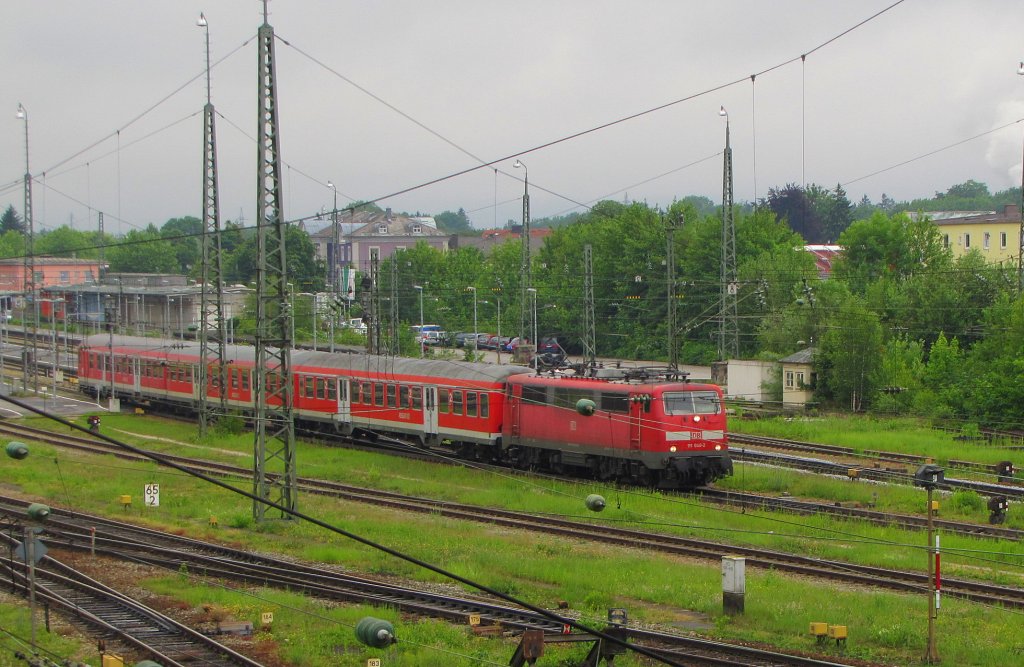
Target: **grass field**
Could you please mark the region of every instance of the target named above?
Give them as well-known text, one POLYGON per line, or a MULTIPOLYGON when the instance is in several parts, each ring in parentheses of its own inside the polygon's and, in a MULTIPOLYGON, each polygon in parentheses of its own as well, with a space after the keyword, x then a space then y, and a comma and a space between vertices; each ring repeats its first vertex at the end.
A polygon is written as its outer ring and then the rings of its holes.
MULTIPOLYGON (((434 515, 415 515, 306 495, 298 498, 301 511, 544 607, 564 599, 573 613, 599 625, 609 607, 626 607, 632 620, 685 627, 700 626, 708 636, 769 643, 787 650, 815 650, 807 629, 811 620, 850 626, 846 655, 888 664, 914 664, 924 652, 927 597, 848 588, 776 573, 747 569, 746 613, 735 618, 722 615, 719 565, 457 521, 434 515)), ((821 517, 799 517, 725 510, 689 497, 484 472, 302 443, 298 449, 299 474, 441 499, 606 521, 763 548, 906 569, 925 568, 924 535, 821 517), (588 493, 603 493, 609 506, 600 516, 588 512, 582 502, 588 493)), ((165 469, 35 446, 29 460, 0 462, 5 488, 56 505, 119 516, 257 550, 279 552, 355 570, 439 584, 441 577, 306 524, 274 520, 254 525, 250 501, 165 469), (142 487, 149 482, 161 483, 161 507, 141 507, 142 487), (116 501, 124 493, 139 499, 125 512, 116 501), (219 528, 210 528, 209 516, 218 516, 219 528)), ((227 591, 181 573, 153 577, 144 586, 189 606, 216 604, 239 618, 256 621, 269 604, 276 614, 273 638, 286 664, 319 665, 365 663, 366 657, 387 655, 386 665, 507 664, 513 645, 468 637, 466 630, 435 623, 409 622, 385 611, 336 607, 267 591, 227 591), (387 617, 408 640, 383 653, 352 644, 351 624, 362 615, 387 617)), ((1017 636, 1022 614, 945 599, 939 621, 939 651, 947 665, 1019 665, 1024 648, 1017 636)), ((921 491, 738 465, 736 475, 719 486, 790 493, 799 497, 870 503, 891 511, 921 511, 924 503, 921 491)), ((199 441, 193 428, 165 420, 124 415, 104 418, 103 433, 149 448, 250 465, 252 435, 218 436, 199 441)), ((1024 586, 1020 544, 943 535, 943 566, 947 576, 972 576, 1024 586)), ((956 501, 944 499, 942 513, 980 519, 970 499, 956 501)), ((833 423, 836 434, 858 430, 852 423, 833 423)), ((831 442, 817 435, 768 434, 831 442)), ((879 433, 896 433, 895 425, 878 424, 879 433)), ((619 659, 615 664, 641 664, 619 659)))

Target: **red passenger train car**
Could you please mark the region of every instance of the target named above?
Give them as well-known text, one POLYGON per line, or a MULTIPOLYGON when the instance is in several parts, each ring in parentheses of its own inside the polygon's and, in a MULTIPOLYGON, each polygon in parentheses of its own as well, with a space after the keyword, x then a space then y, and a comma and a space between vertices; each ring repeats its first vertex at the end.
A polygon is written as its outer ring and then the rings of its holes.
MULTIPOLYGON (((427 446, 442 445, 465 457, 511 464, 518 467, 559 472, 580 472, 599 478, 667 488, 694 488, 731 473, 725 430, 726 420, 720 388, 710 385, 650 380, 629 382, 535 374, 530 368, 447 360, 401 358, 362 354, 295 350, 291 355, 293 414, 300 427, 343 434, 384 433, 427 446), (593 415, 583 416, 575 409, 581 398, 594 402, 593 415)), ((253 414, 254 347, 228 345, 224 387, 219 387, 219 369, 208 368, 206 388, 198 387, 200 352, 198 343, 102 334, 88 337, 79 351, 79 384, 84 392, 103 397, 113 392, 123 400, 143 404, 157 404, 182 412, 195 412, 202 389, 214 400, 223 396, 229 409, 247 417, 253 414)))

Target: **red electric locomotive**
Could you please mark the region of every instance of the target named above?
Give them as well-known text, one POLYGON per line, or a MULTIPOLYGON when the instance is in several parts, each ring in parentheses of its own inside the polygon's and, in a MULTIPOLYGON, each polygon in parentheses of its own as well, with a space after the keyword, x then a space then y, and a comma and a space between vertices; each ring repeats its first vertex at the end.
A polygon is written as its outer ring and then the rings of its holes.
POLYGON ((581 471, 597 478, 668 489, 690 489, 732 473, 732 462, 727 453, 726 417, 720 388, 715 385, 649 381, 637 383, 613 382, 598 379, 521 375, 510 377, 504 427, 506 456, 515 466, 548 469, 558 472, 581 471))
MULTIPOLYGON (((720 390, 717 386, 652 380, 628 383, 598 379, 535 375, 530 368, 445 360, 397 358, 357 353, 333 353, 295 350, 292 355, 293 413, 301 427, 341 433, 383 433, 411 439, 424 446, 446 445, 466 457, 509 463, 517 467, 588 474, 598 478, 666 488, 694 488, 731 473, 725 434, 726 419, 720 390), (581 400, 593 402, 593 413, 587 416, 576 411, 581 400)), ((198 370, 200 347, 197 343, 101 334, 89 337, 79 351, 79 382, 83 391, 101 397, 113 390, 123 400, 168 406, 181 412, 194 412, 199 402, 198 370)), ((207 396, 218 400, 223 390, 228 408, 248 417, 254 412, 253 381, 254 347, 231 345, 226 347, 225 388, 218 387, 220 372, 208 369, 207 396)))

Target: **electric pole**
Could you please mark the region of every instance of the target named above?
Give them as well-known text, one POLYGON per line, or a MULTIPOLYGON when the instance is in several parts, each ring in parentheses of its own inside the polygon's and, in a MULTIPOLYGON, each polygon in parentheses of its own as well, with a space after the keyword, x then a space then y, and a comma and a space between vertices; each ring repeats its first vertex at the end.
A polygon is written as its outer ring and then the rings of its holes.
POLYGON ((197 25, 205 29, 206 77, 206 103, 204 108, 203 175, 203 200, 202 267, 200 303, 200 316, 198 324, 201 362, 198 367, 199 430, 201 436, 206 436, 210 424, 218 413, 221 417, 227 414, 226 362, 226 329, 223 313, 222 241, 220 228, 218 178, 215 131, 215 111, 211 96, 209 28, 205 15, 201 13, 197 25), (215 382, 219 395, 219 407, 215 410, 210 404, 208 393, 211 368, 215 376, 215 382))
MULTIPOLYGON (((595 302, 593 279, 593 267, 592 244, 585 244, 584 249, 584 311, 583 344, 587 376, 594 376, 596 369, 596 335, 595 302)), ((536 345, 540 341, 535 341, 536 345)))
POLYGON ((676 230, 680 225, 680 220, 671 215, 665 220, 666 240, 666 260, 667 326, 668 364, 672 371, 678 371, 678 351, 675 339, 677 317, 676 268, 674 236, 676 230))
MULTIPOLYGON (((293 412, 293 380, 291 368, 292 327, 293 315, 289 307, 290 295, 286 279, 286 226, 284 221, 279 144, 279 125, 273 29, 267 21, 267 0, 263 0, 263 22, 258 31, 259 103, 257 210, 257 326, 255 340, 255 374, 253 391, 255 404, 254 475, 254 493, 258 498, 271 501, 289 510, 296 509, 297 480, 293 412)), ((264 520, 266 505, 254 499, 254 518, 258 521, 264 520)))
POLYGON ((719 359, 724 361, 731 357, 736 358, 739 354, 739 342, 737 296, 738 291, 733 192, 733 162, 730 142, 729 119, 727 111, 722 107, 719 114, 726 119, 726 142, 724 152, 723 175, 723 210, 721 272, 721 299, 720 304, 719 359))

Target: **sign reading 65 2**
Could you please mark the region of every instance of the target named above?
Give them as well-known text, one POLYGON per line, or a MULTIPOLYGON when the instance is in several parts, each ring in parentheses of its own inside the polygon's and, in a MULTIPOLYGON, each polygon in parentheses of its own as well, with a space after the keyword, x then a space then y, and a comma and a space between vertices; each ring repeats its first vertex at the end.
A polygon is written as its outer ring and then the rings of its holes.
POLYGON ((153 483, 145 484, 144 493, 145 505, 149 507, 159 507, 159 484, 153 483))

